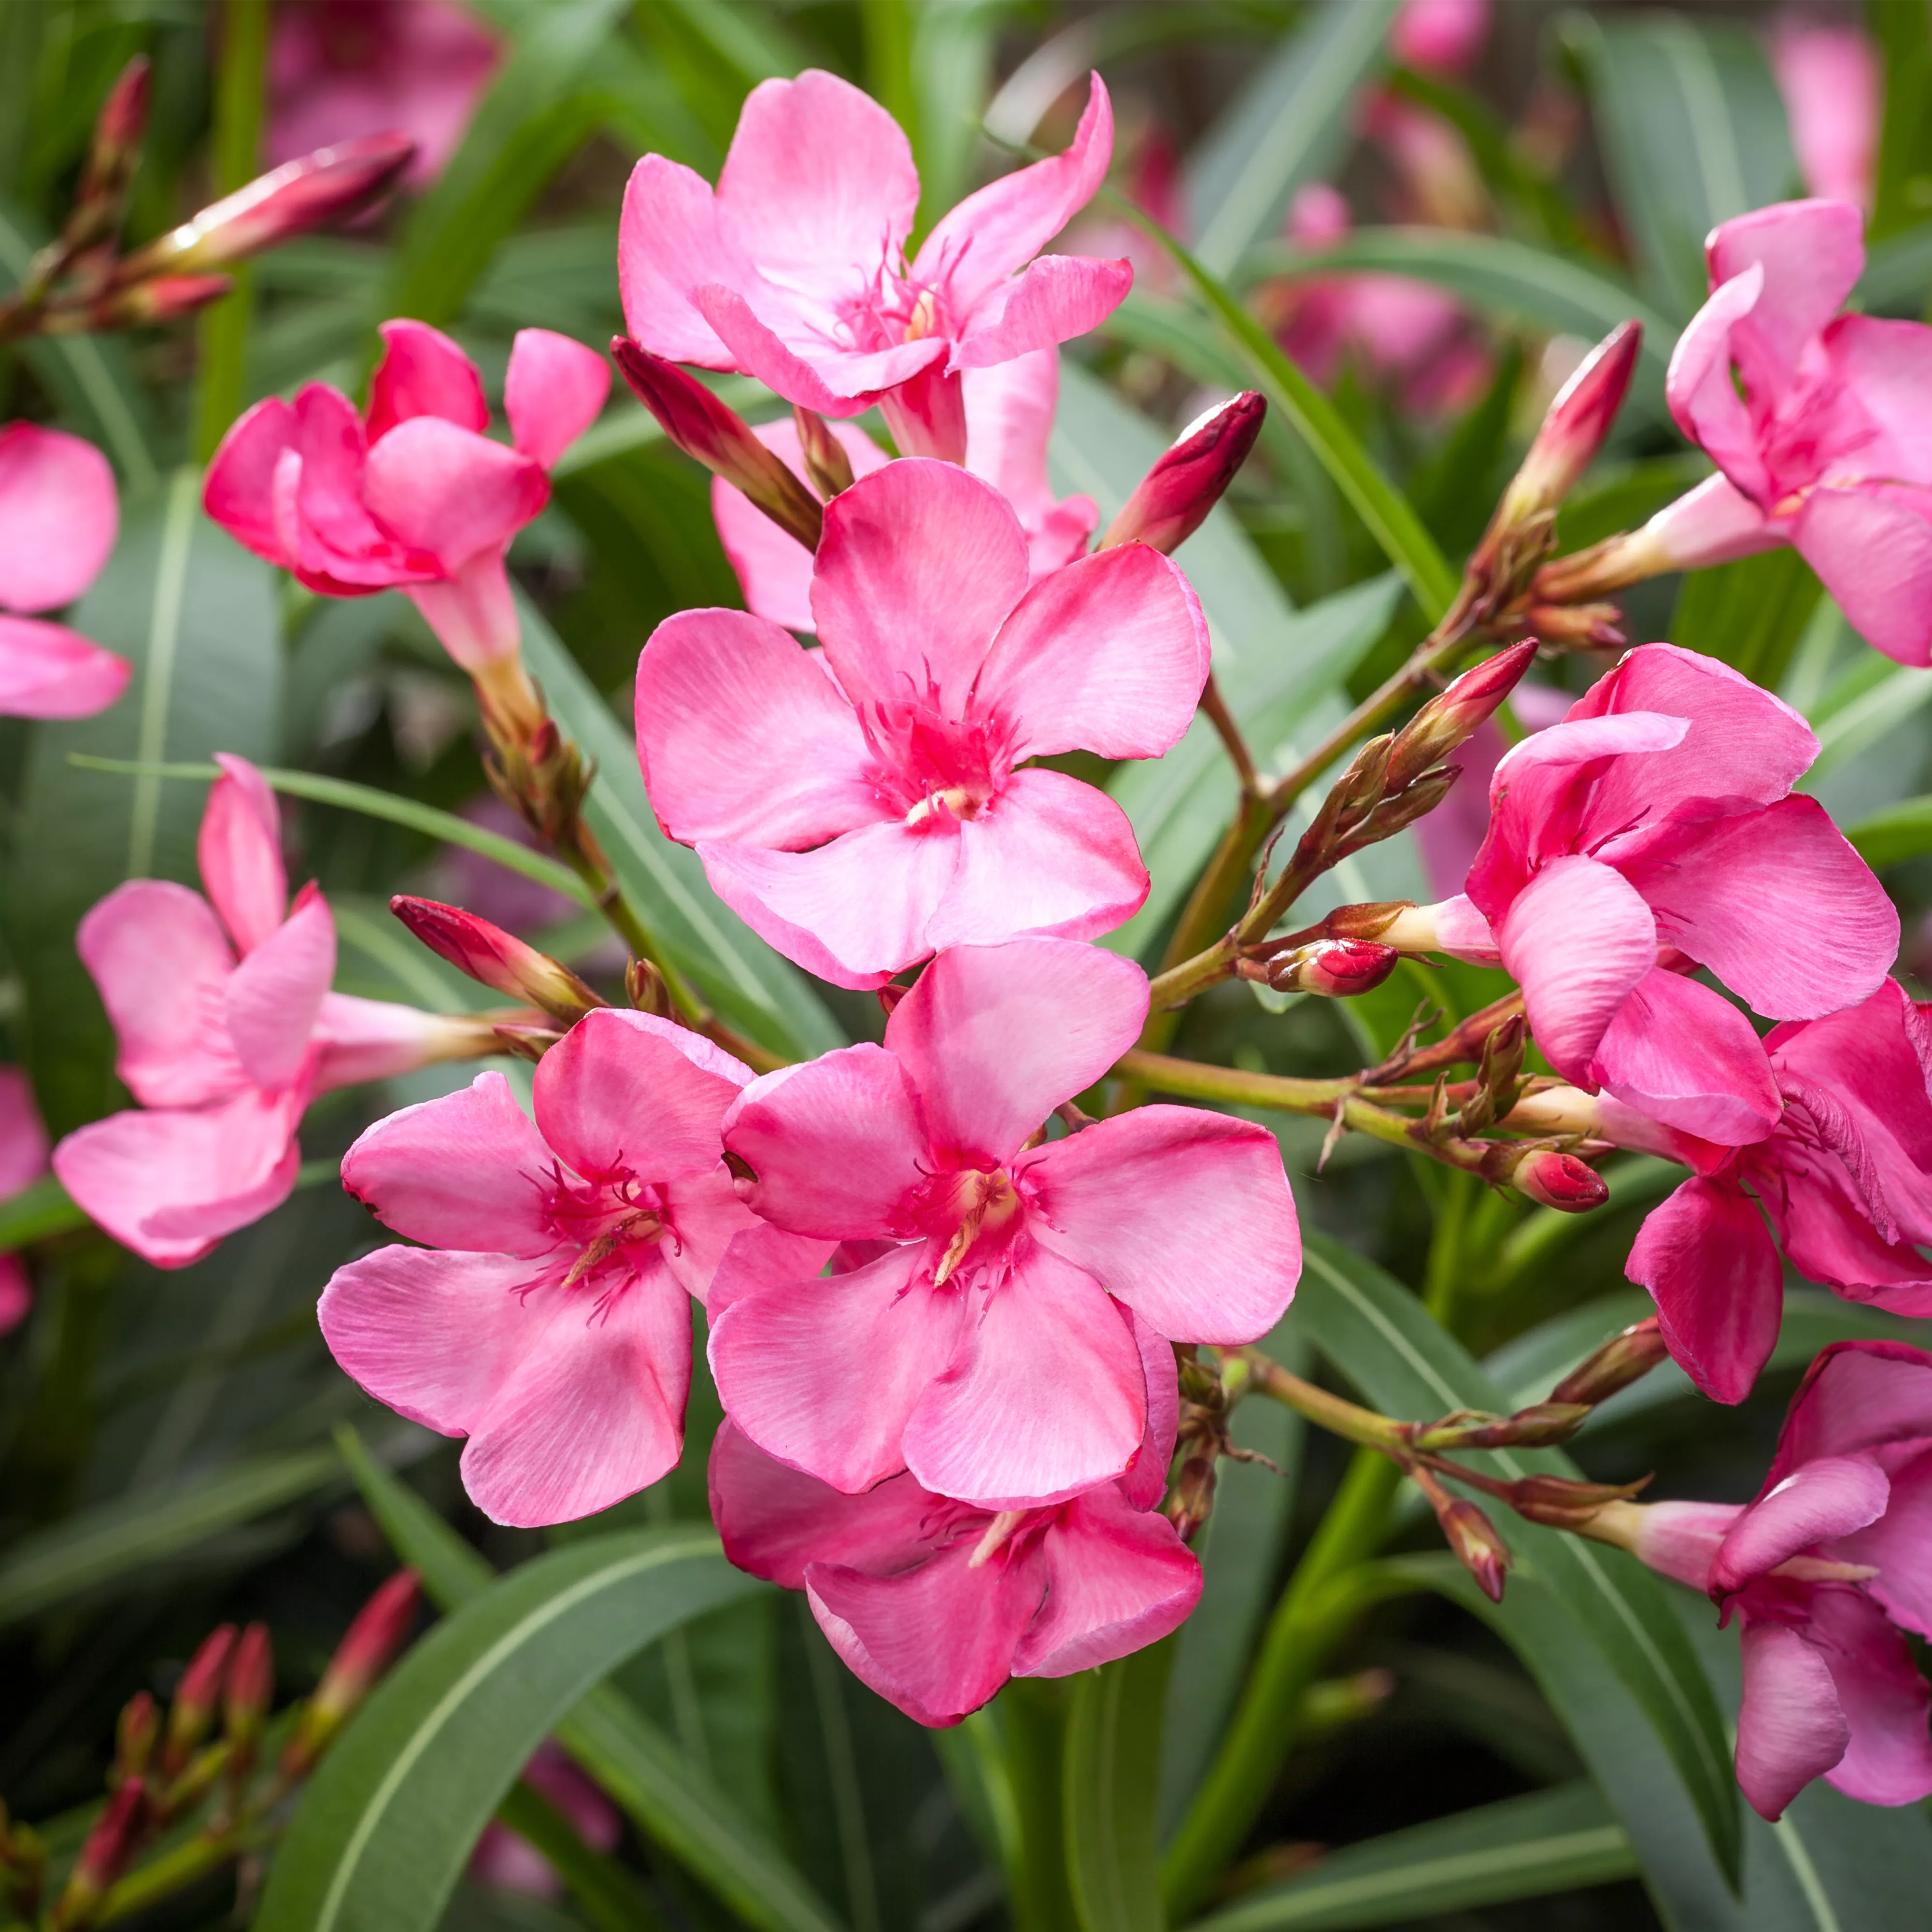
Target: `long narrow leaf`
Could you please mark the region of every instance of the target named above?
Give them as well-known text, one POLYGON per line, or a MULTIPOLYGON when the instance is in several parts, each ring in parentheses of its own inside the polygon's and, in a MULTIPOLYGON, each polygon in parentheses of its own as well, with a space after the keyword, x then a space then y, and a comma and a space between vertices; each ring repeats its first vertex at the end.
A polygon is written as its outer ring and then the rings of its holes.
POLYGON ((1076 1683, 1066 1740, 1064 1816, 1069 1877, 1082 1932, 1162 1932, 1157 1817, 1163 1708, 1175 1649, 1169 1639, 1081 1676, 1076 1683))

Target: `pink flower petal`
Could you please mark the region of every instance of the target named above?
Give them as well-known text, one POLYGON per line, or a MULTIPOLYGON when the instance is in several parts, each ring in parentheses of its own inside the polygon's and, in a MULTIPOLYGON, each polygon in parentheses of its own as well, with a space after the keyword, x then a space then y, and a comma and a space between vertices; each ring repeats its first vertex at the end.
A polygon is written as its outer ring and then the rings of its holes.
POLYGON ((1869 206, 1882 108, 1883 72, 1870 38, 1856 25, 1814 25, 1788 15, 1773 26, 1768 49, 1774 74, 1786 107, 1792 143, 1805 184, 1813 194, 1869 206))
POLYGON ((314 884, 303 888, 286 922, 248 955, 224 984, 223 1010, 228 1034, 244 1071, 255 1084, 272 1090, 290 1086, 304 1065, 322 1001, 328 991, 335 968, 336 943, 332 916, 314 884))
POLYGON ((854 704, 920 700, 957 718, 1000 626, 1027 588, 1027 541, 1012 510, 992 487, 953 465, 926 458, 892 463, 844 491, 827 506, 812 588, 812 605, 828 661, 854 704))
POLYGON ((1780 1149, 1774 1144, 1766 1156, 1786 1153, 1796 1157, 1753 1162, 1753 1168, 1790 1264, 1799 1274, 1855 1298, 1907 1316, 1932 1316, 1932 1265, 1913 1243, 1888 1240, 1872 1222, 1873 1204, 1840 1161, 1811 1158, 1808 1148, 1780 1149))
POLYGON ((1887 1478, 1872 1456, 1821 1456, 1808 1460, 1748 1508, 1728 1529, 1714 1562, 1708 1586, 1713 1592, 1733 1592, 1808 1549, 1861 1529, 1885 1514, 1890 1492, 1887 1478))
POLYGON ((746 1436, 767 1454, 851 1494, 865 1490, 908 1466, 901 1439, 916 1405, 960 1348, 966 1306, 956 1289, 932 1289, 926 1244, 910 1244, 856 1271, 830 1279, 764 1288, 734 1300, 711 1329, 710 1362, 727 1412, 746 1436), (854 1364, 865 1365, 865 1400, 850 1400, 854 1364))
POLYGON ((1795 544, 1838 603, 1852 626, 1874 646, 1904 664, 1922 667, 1932 662, 1932 526, 1918 492, 1893 491, 1876 484, 1858 489, 1822 484, 1808 494, 1794 530, 1795 544))
POLYGON ((505 407, 517 450, 548 470, 566 448, 596 420, 610 391, 610 367, 604 356, 568 337, 542 328, 518 330, 513 340, 504 389, 505 407))
POLYGON ((203 488, 202 505, 209 517, 253 553, 278 565, 288 566, 297 560, 285 550, 274 514, 272 499, 274 475, 282 455, 296 451, 298 439, 296 413, 290 404, 279 397, 271 397, 250 408, 228 429, 210 462, 203 488))
POLYGON ((1042 1541, 1048 1581, 1046 1604, 1019 1643, 1012 1664, 1014 1675, 1055 1678, 1102 1664, 1156 1642, 1180 1626, 1198 1602, 1203 1582, 1201 1566, 1165 1516, 1130 1506, 1117 1485, 1106 1485, 1076 1498, 1064 1509, 1042 1541))
POLYGON ((1743 1696, 1737 1731, 1735 1768, 1744 1798, 1762 1816, 1774 1822, 1807 1784, 1840 1762, 1850 1740, 1851 1731, 1824 1655, 1795 1628, 1753 1620, 1742 1633, 1743 1696))
POLYGON ((744 1210, 750 1225, 742 1225, 726 1244, 708 1283, 698 1286, 685 1276, 687 1288, 706 1308, 713 1322, 737 1299, 760 1288, 810 1280, 824 1270, 827 1261, 848 1248, 866 1250, 848 1267, 832 1268, 833 1274, 848 1272, 896 1248, 898 1244, 882 1240, 842 1244, 824 1238, 791 1234, 744 1210))
POLYGON ((1055 346, 1094 331, 1119 306, 1132 288, 1134 272, 1126 260, 1107 261, 1056 254, 1042 256, 1030 263, 1012 281, 986 299, 956 345, 951 368, 969 371, 1055 346))
POLYGON ((446 572, 452 572, 473 556, 506 544, 514 533, 538 514, 549 499, 549 482, 542 467, 527 457, 435 416, 418 416, 400 424, 370 449, 362 490, 369 510, 404 542, 433 554, 446 572))
POLYGON ((1272 1329, 1291 1301, 1302 1264, 1298 1222, 1276 1142, 1264 1127, 1201 1109, 1155 1105, 1099 1122, 1022 1159, 1017 1173, 1034 1207, 1038 1240, 1090 1275, 1162 1335, 1181 1341, 1233 1344, 1252 1342, 1272 1329))
POLYGON ((1932 343, 1922 322, 1847 314, 1830 322, 1822 339, 1831 374, 1856 400, 1856 409, 1840 400, 1820 447, 1826 482, 1882 478, 1903 484, 1932 484, 1932 450, 1927 447, 1926 430, 1932 416, 1932 343))
POLYGON ((1176 1444, 1179 1408, 1177 1363, 1171 1343, 1130 1309, 1130 1324, 1141 1358, 1145 1386, 1147 1417, 1142 1442, 1127 1472, 1119 1480, 1120 1493, 1137 1510, 1153 1509, 1161 1501, 1176 1444))
POLYGON ((10 1252, 0 1255, 0 1335, 8 1334, 20 1326, 32 1310, 33 1296, 32 1283, 20 1256, 10 1252))
POLYGON ((1157 757, 1172 747, 1191 724, 1210 663, 1208 628, 1192 588, 1172 560, 1137 543, 1085 557, 1042 579, 1025 593, 1000 628, 974 686, 974 712, 999 719, 1010 734, 1012 761, 1082 748, 1108 758, 1157 757))
POLYGON ((1670 1352, 1703 1393, 1719 1402, 1735 1404, 1747 1396, 1776 1342, 1782 1312, 1783 1273, 1777 1250, 1754 1204, 1735 1184, 1698 1178, 1685 1182, 1646 1219, 1628 1257, 1625 1274, 1652 1293, 1670 1352))
POLYGON ((105 457, 93 446, 63 431, 16 422, 0 428, 0 610, 35 612, 63 608, 79 597, 98 574, 113 548, 118 528, 118 504, 112 470, 105 457))
POLYGON ((1054 1108, 1092 1085, 1136 1038, 1147 1016, 1147 978, 1136 963, 1103 950, 1057 938, 1024 938, 996 946, 961 946, 940 955, 894 1010, 886 1029, 886 1046, 904 1064, 918 1091, 932 1149, 963 1165, 996 1166, 1010 1161, 1054 1108))
POLYGON ((468 357, 450 338, 426 323, 398 319, 379 325, 385 350, 370 380, 370 400, 364 428, 368 442, 372 446, 404 421, 424 417, 436 418, 478 434, 488 427, 488 412, 478 371, 468 357))
POLYGON ((996 1510, 1058 1501, 1124 1474, 1142 1443, 1146 1417, 1145 1382, 1139 1352, 1125 1314, 1089 1275, 1040 1247, 1016 1260, 1004 1284, 990 1287, 977 1310, 967 1310, 957 1355, 920 1396, 904 1426, 904 1462, 926 1488, 996 1510))
POLYGON ((1850 1739, 1842 1757, 1825 1774, 1828 1782, 1845 1795, 1865 1803, 1894 1806, 1918 1803, 1932 1792, 1932 1737, 1928 1737, 1928 1712, 1932 1711, 1932 1696, 1903 1636, 1887 1622, 1880 1606, 1862 1592, 1830 1588, 1817 1593, 1813 1610, 1814 1628, 1822 1640, 1838 1705, 1849 1726, 1850 1739))
POLYGON ((410 1239, 431 1245, 536 1258, 550 1252, 560 1239, 547 1212, 550 1151, 535 1126, 518 1106, 502 1072, 485 1070, 466 1089, 399 1110, 364 1131, 343 1160, 344 1186, 386 1225, 410 1239))
POLYGON ((1834 1342, 1822 1351, 1812 1363, 1792 1402, 1780 1436, 1778 1452, 1760 1494, 1766 1494, 1795 1470, 1818 1458, 1857 1454, 1932 1437, 1932 1356, 1905 1343, 1874 1338, 1834 1342))
POLYGON ((1057 410, 1060 361, 1056 350, 1041 350, 991 367, 965 371, 962 382, 968 438, 967 467, 1000 490, 1013 507, 1028 536, 1030 569, 1036 579, 1084 555, 1098 518, 1097 506, 1082 495, 1056 502, 1048 481, 1046 454, 1057 410))
POLYGON ((784 292, 760 284, 759 310, 735 288, 713 281, 697 287, 693 298, 696 309, 726 346, 735 368, 760 380, 785 399, 836 418, 858 415, 886 391, 944 362, 947 345, 942 338, 927 338, 869 351, 829 349, 804 328, 796 329, 808 353, 801 354, 772 322, 796 322, 784 292))
MULTIPOLYGON (((340 1087, 395 1077, 453 1055, 446 1050, 450 1029, 466 1023, 398 1003, 366 999, 331 992, 322 1000, 312 1036, 319 1054, 314 1075, 314 1090, 318 1094, 340 1087)), ((470 1057, 477 1051, 472 1035, 463 1057, 470 1057)))
POLYGON ((22 1068, 0 1064, 0 1200, 8 1198, 43 1178, 49 1172, 49 1142, 29 1078, 22 1068))
POLYGON ((739 1198, 734 1178, 720 1161, 705 1172, 675 1179, 660 1188, 668 1231, 658 1244, 658 1252, 674 1281, 700 1306, 709 1306, 716 1276, 728 1255, 742 1238, 746 1244, 734 1266, 742 1277, 760 1286, 812 1278, 822 1266, 828 1244, 788 1234, 758 1220, 739 1198))
POLYGON ((702 839, 792 850, 810 847, 881 819, 870 752, 852 708, 819 664, 772 621, 742 612, 700 609, 674 614, 654 630, 639 662, 635 690, 636 742, 647 792, 667 836, 688 844, 702 839))
POLYGON ((197 862, 205 889, 238 950, 245 955, 280 929, 288 910, 288 886, 280 851, 279 812, 274 792, 251 763, 231 754, 215 754, 222 773, 211 788, 198 834, 197 862))
POLYGON ((326 385, 305 384, 296 398, 297 446, 278 457, 270 490, 278 540, 286 561, 311 585, 338 594, 418 580, 436 572, 435 561, 382 529, 364 501, 368 452, 363 424, 348 398, 326 385))
POLYGON ((1865 1586, 1892 1621, 1922 1636, 1932 1635, 1932 1450, 1916 1456, 1891 1470, 1891 1502, 1883 1517, 1868 1528, 1840 1539, 1832 1553, 1848 1562, 1876 1565, 1880 1574, 1865 1586))
POLYGON ((756 272, 721 232, 711 184, 688 167, 652 153, 638 161, 626 189, 617 247, 619 287, 628 331, 646 350, 661 357, 718 370, 732 368, 734 358, 692 300, 695 288, 722 279, 733 284, 756 280, 756 272))
MULTIPOLYGON (((1680 430, 1713 460, 1730 483, 1763 508, 1768 510, 1778 494, 1761 452, 1756 428, 1733 377, 1733 362, 1750 350, 1747 328, 1755 312, 1766 304, 1762 268, 1754 263, 1718 286, 1683 331, 1672 353, 1665 380, 1667 404, 1680 430)), ((1790 375, 1789 365, 1764 367, 1759 357, 1760 373, 1774 394, 1790 375)))
POLYGON ((1714 230, 1706 246, 1713 287, 1757 266, 1762 269, 1764 294, 1748 322, 1747 377, 1794 365, 1806 344, 1822 330, 1852 292, 1864 269, 1863 217, 1856 206, 1843 202, 1808 199, 1774 204, 1728 220, 1714 230))
POLYGON ((42 620, 0 615, 0 715, 50 719, 90 717, 106 709, 119 698, 131 674, 130 664, 68 628, 42 620))
POLYGON ((1740 1146, 1763 1140, 1779 1123, 1784 1108, 1769 1061, 1748 1018, 1720 994, 1674 974, 1654 968, 1623 1002, 1600 1042, 1588 1072, 1601 1088, 1654 1119, 1720 1145, 1740 1146))

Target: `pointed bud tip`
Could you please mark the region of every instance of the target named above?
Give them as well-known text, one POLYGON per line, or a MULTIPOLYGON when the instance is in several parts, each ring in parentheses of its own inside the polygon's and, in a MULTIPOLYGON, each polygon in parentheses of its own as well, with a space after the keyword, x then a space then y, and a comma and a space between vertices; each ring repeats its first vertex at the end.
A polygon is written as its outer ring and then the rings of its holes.
POLYGON ((1245 392, 1203 414, 1155 462, 1098 544, 1102 550, 1135 542, 1169 554, 1204 522, 1250 453, 1265 417, 1267 403, 1257 392, 1245 392))
POLYGON ((1511 1561, 1508 1549, 1484 1510, 1467 1498, 1455 1498, 1438 1510, 1438 1521, 1450 1550, 1492 1603, 1503 1600, 1506 1576, 1511 1561))

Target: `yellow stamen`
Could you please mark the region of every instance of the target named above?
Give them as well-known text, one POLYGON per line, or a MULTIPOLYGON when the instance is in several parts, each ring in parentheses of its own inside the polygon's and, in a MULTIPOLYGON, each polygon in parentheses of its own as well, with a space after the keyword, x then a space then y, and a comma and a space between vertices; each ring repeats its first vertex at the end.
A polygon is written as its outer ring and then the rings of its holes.
POLYGON ((1007 1510, 996 1514, 968 1561, 969 1570, 982 1567, 1010 1537, 1027 1513, 1022 1510, 1007 1510))

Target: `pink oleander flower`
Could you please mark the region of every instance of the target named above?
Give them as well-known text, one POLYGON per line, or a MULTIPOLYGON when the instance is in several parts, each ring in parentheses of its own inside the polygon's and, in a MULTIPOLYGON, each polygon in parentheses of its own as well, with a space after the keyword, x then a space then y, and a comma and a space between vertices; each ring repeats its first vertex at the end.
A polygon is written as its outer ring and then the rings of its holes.
POLYGON ((727 1246, 746 1235, 746 1278, 785 1278, 820 1265, 831 1244, 802 1244, 772 1235, 739 1200, 722 1158, 719 1124, 752 1073, 702 1036, 643 1012, 608 1008, 589 1014, 541 1060, 534 1076, 534 1122, 519 1108, 502 1074, 485 1071, 466 1090, 399 1111, 364 1131, 344 1160, 344 1185, 388 1226, 422 1246, 386 1246, 336 1271, 319 1304, 322 1331, 339 1364, 372 1395, 425 1427, 468 1438, 460 1461, 465 1490, 493 1521, 538 1526, 594 1514, 655 1481, 678 1460, 692 1356, 690 1298, 704 1302, 727 1246))
POLYGON ((274 793, 246 760, 218 754, 224 775, 212 787, 197 850, 206 898, 173 882, 134 879, 116 889, 81 920, 76 944, 116 1030, 118 1072, 140 1105, 69 1133, 53 1151, 52 1166, 68 1192, 110 1234, 158 1267, 182 1267, 209 1253, 222 1238, 266 1214, 288 1196, 300 1162, 296 1130, 311 1097, 335 1087, 391 1076, 433 1061, 499 1052, 487 1022, 332 992, 336 935, 328 905, 312 883, 290 905, 274 793))
MULTIPOLYGON (((968 438, 964 466, 1000 491, 1017 516, 1027 538, 1030 577, 1035 580, 1084 555, 1098 520, 1097 506, 1084 494, 1056 500, 1047 478, 1046 452, 1059 391, 1058 351, 1046 349, 987 368, 968 370, 962 379, 968 438)), ((813 554, 722 477, 713 476, 711 501, 720 539, 754 614, 795 632, 811 633, 815 628, 811 604, 813 554)), ((854 424, 828 424, 850 461, 855 480, 885 466, 887 454, 854 424)), ((802 480, 807 476, 796 422, 782 418, 753 430, 760 442, 777 454, 802 480)))
POLYGON ((1629 554, 1624 581, 1646 573, 1718 563, 1789 542, 1806 559, 1861 635, 1900 663, 1932 663, 1932 330, 1917 322, 1836 313, 1857 283, 1865 262, 1860 212, 1850 202, 1808 200, 1760 209, 1720 226, 1706 243, 1713 293, 1678 341, 1667 374, 1667 398, 1679 428, 1717 463, 1720 472, 1663 511, 1619 548, 1629 554))
POLYGON ((1132 283, 1128 263, 1039 253, 1090 199, 1106 173, 1113 143, 1111 105, 1097 74, 1072 145, 1065 153, 1009 175, 968 197, 938 221, 908 267, 903 253, 921 192, 908 138, 886 112, 848 82, 814 69, 794 79, 762 81, 747 98, 716 191, 697 173, 655 154, 639 161, 626 192, 619 248, 620 285, 629 332, 648 352, 669 360, 754 375, 788 400, 834 418, 854 416, 878 402, 902 453, 964 460, 963 375, 1088 332, 1117 307, 1132 283))
POLYGON ((1868 33, 1853 24, 1828 25, 1789 16, 1773 26, 1768 38, 1771 66, 1788 113, 1792 142, 1805 188, 1814 196, 1850 202, 1869 212, 1872 205, 1883 100, 1883 74, 1876 50, 1868 33))
MULTIPOLYGON (((11 1198, 41 1179, 49 1172, 48 1139, 29 1081, 23 1069, 13 1066, 0 1066, 0 1202, 11 1198)), ((0 1336, 10 1332, 23 1321, 32 1306, 32 1281, 18 1255, 0 1252, 0 1336)))
POLYGON ((920 1724, 949 1726, 986 1702, 1010 1676, 1062 1677, 1124 1656, 1168 1635, 1191 1612, 1202 1588, 1200 1565, 1158 1509, 1174 1445, 1178 1404, 1173 1358, 1168 1344, 1136 1324, 1148 1394, 1146 1430, 1129 1472, 1054 1505, 996 1513, 933 1493, 905 1472, 849 1496, 766 1456, 728 1419, 715 1438, 709 1471, 712 1514, 729 1558, 740 1568, 806 1594, 814 1616, 833 1647, 860 1679, 920 1724))
POLYGON ((1159 756, 1190 724, 1209 668, 1208 635, 1192 590, 1168 559, 1132 544, 1082 559, 1031 584, 1028 538, 1012 508, 993 487, 952 464, 909 458, 861 478, 828 503, 810 592, 821 649, 808 652, 769 620, 726 609, 684 611, 660 624, 643 652, 636 686, 638 745, 646 788, 666 835, 695 848, 718 896, 785 956, 836 985, 870 988, 940 949, 1041 931, 1085 938, 1117 926, 1143 902, 1148 884, 1127 818, 1103 793, 1028 760, 1082 747, 1111 758, 1159 756))
POLYGON ((1748 1506, 1676 1502, 1615 1504, 1591 1532, 1630 1549, 1653 1568, 1708 1594, 1741 1628, 1744 1685, 1735 1755, 1738 1783, 1754 1810, 1774 1821, 1814 1777, 1864 1803, 1916 1804, 1932 1793, 1931 1694, 1914 1663, 1904 1631, 1932 1637, 1932 1574, 1926 1569, 1926 1524, 1932 1505, 1932 1355, 1897 1342, 1856 1340, 1832 1344, 1816 1358, 1792 1402, 1765 1484, 1748 1506))
MULTIPOLYGON (((1878 883, 1814 800, 1790 791, 1816 754, 1817 739, 1795 711, 1716 660, 1663 643, 1631 650, 1556 724, 1513 748, 1496 766, 1490 785, 1491 825, 1461 897, 1406 917, 1424 944, 1507 968, 1522 987, 1531 1031, 1552 1066, 1566 1078, 1668 1115, 1668 1096, 1709 1092, 1696 1054, 1708 1040, 1754 1047, 1748 1022, 1717 995, 1658 968, 1683 958, 1703 965, 1767 1016, 1812 1020, 1859 1002, 1880 986, 1898 950, 1898 917, 1878 883), (1696 1017, 1665 1023, 1689 1003, 1696 1017)), ((1775 1099, 1762 1082, 1717 1137, 1733 1144, 1761 1137, 1777 1116, 1775 1099)), ((1406 925, 1377 936, 1413 950, 1406 925)))
POLYGON ((106 460, 91 445, 64 432, 16 422, 0 428, 0 714, 50 719, 92 716, 118 700, 131 673, 128 663, 65 626, 28 614, 64 608, 77 599, 98 576, 112 550, 118 533, 118 506, 112 474, 106 460))
POLYGON ((1066 940, 1034 938, 943 952, 891 1013, 883 1048, 862 1044, 760 1078, 733 1106, 723 1132, 750 1206, 777 1228, 826 1240, 890 1244, 855 1270, 826 1280, 754 1280, 728 1256, 714 1287, 710 1358, 728 1414, 760 1449, 850 1494, 908 1469, 923 1487, 997 1511, 1060 1502, 1123 1474, 1142 1442, 1149 1398, 1133 1322, 1169 1340, 1234 1343, 1266 1334, 1291 1300, 1301 1262, 1295 1210, 1274 1137, 1255 1125, 1196 1108, 1150 1106, 1040 1144, 1051 1112, 1100 1078, 1137 1036, 1147 1012, 1147 980, 1132 961, 1066 940))
MULTIPOLYGON (((619 1814, 604 1793, 553 1741, 546 1739, 526 1765, 520 1779, 546 1798, 571 1823, 579 1837, 594 1850, 607 1854, 615 1850, 622 1833, 619 1814)), ((553 1900, 562 1896, 565 1882, 547 1858, 520 1835, 494 1820, 486 1828, 469 1862, 470 1874, 488 1886, 553 1900)))
POLYGON ((271 397, 247 411, 225 436, 210 465, 203 496, 207 513, 246 547, 326 595, 349 596, 402 587, 460 667, 479 677, 517 660, 520 636, 504 560, 512 536, 540 513, 549 499, 548 469, 599 413, 610 386, 604 358, 579 343, 544 329, 522 329, 514 338, 504 392, 514 447, 486 437, 488 412, 476 368, 448 337, 422 322, 393 320, 380 326, 386 350, 373 376, 366 416, 340 392, 320 382, 305 385, 292 404, 271 397))
POLYGON ((1398 60, 1425 71, 1452 76, 1465 73, 1480 55, 1491 27, 1491 0, 1406 0, 1389 33, 1389 48, 1398 60))
POLYGON ((394 130, 410 137, 416 150, 404 184, 419 190, 440 175, 461 139, 470 116, 500 57, 499 39, 466 10, 446 0, 297 0, 277 7, 268 58, 268 102, 265 141, 268 160, 274 165, 352 138, 394 130))

